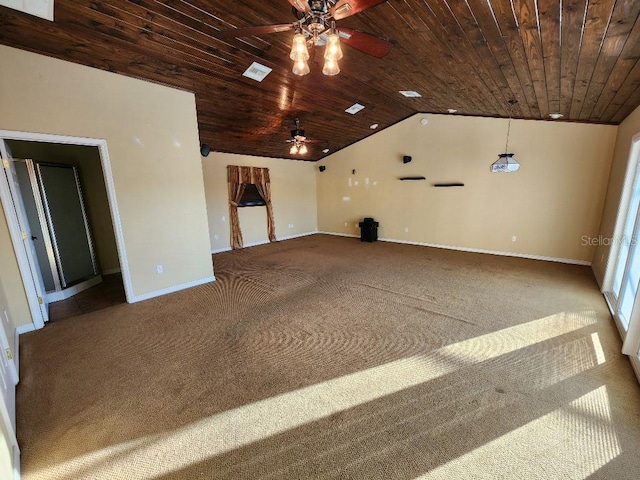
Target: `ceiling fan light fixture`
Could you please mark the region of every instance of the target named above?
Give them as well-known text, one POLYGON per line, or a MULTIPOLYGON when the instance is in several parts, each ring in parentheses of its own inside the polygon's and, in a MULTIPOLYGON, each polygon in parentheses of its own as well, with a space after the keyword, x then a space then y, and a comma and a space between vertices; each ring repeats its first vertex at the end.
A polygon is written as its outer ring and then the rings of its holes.
POLYGON ((292 144, 289 153, 293 155, 298 153, 298 146, 296 144, 292 144))
POLYGON ((298 153, 302 155, 306 154, 308 151, 306 144, 303 143, 299 148, 298 153))

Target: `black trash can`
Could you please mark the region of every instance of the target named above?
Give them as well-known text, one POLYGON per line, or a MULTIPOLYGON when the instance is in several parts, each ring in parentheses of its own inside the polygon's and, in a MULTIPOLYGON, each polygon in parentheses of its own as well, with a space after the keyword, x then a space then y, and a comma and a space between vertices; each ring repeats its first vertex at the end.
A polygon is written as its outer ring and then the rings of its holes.
POLYGON ((377 230, 379 225, 379 222, 374 221, 374 219, 370 217, 365 217, 362 222, 359 222, 359 226, 361 230, 361 241, 365 242, 375 242, 378 238, 378 234, 377 230))

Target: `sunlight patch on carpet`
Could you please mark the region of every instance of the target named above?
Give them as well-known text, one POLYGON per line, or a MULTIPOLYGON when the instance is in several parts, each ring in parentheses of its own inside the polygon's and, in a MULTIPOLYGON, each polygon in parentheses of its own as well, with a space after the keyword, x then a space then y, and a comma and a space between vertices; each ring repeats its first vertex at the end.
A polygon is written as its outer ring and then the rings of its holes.
MULTIPOLYGON (((115 479, 125 471, 130 479, 151 479, 231 451, 381 398, 506 354, 547 341, 597 323, 597 318, 594 310, 577 313, 561 313, 462 341, 424 354, 401 359, 232 409, 165 433, 150 436, 74 458, 55 468, 65 472, 69 480, 94 469, 115 479)), ((565 409, 530 423, 537 429, 557 423, 559 417, 568 418, 565 409)), ((604 401, 598 396, 595 400, 590 397, 574 402, 573 410, 595 410, 589 405, 604 401)), ((609 459, 617 443, 608 439, 602 447, 597 463, 609 459)), ((599 418, 581 426, 580 435, 587 426, 596 434, 604 435, 599 418)), ((508 434, 528 436, 529 425, 508 434)), ((590 368, 597 363, 594 357, 584 368, 590 368)), ((599 407, 598 415, 608 410, 599 407)), ((595 356, 594 350, 589 349, 589 355, 595 356)), ((586 439, 584 448, 590 448, 586 439)))
POLYGON ((415 478, 414 480, 448 480, 452 478, 467 478, 470 471, 477 472, 477 478, 496 479, 496 472, 500 472, 500 478, 541 478, 586 479, 621 453, 621 446, 612 425, 611 411, 606 386, 602 386, 578 398, 567 405, 534 420, 449 462, 438 467, 428 473, 415 478), (503 462, 505 452, 509 452, 509 462, 503 462))

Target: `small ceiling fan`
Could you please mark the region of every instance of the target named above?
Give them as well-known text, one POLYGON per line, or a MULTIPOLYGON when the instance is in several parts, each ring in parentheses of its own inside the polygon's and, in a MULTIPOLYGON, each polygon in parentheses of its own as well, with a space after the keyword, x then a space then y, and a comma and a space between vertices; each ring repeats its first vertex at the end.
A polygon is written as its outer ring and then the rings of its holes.
MULTIPOLYGON (((259 26, 226 30, 218 32, 221 37, 233 37, 256 36, 293 30, 303 34, 308 41, 314 45, 322 45, 326 42, 327 33, 335 30, 335 21, 355 14, 387 1, 388 0, 287 0, 292 6, 293 13, 297 20, 293 23, 259 26)), ((393 44, 387 40, 368 33, 340 26, 339 33, 341 42, 355 49, 378 58, 384 57, 391 49, 393 44)))
POLYGON ((323 143, 323 140, 310 139, 306 137, 304 130, 300 128, 300 120, 296 117, 295 122, 296 128, 291 130, 291 138, 285 141, 291 143, 290 154, 299 154, 303 155, 308 152, 307 143, 323 143))

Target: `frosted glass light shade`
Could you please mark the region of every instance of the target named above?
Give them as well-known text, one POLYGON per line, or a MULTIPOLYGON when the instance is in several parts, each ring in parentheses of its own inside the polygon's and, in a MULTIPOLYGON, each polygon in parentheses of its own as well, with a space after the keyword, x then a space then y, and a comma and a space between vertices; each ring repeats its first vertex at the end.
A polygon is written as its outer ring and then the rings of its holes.
POLYGON ((322 73, 325 75, 332 76, 337 75, 340 71, 340 69, 337 61, 333 59, 329 58, 331 59, 326 59, 324 65, 322 73))
POLYGON ((332 33, 327 36, 327 43, 325 49, 325 53, 324 58, 328 60, 329 59, 339 60, 343 57, 343 53, 341 49, 339 37, 338 33, 332 33))
POLYGON ((295 62, 292 71, 295 75, 303 76, 311 72, 307 62, 303 60, 300 60, 295 62))
POLYGON ((499 155, 498 160, 491 165, 491 172, 494 173, 502 172, 509 173, 514 172, 519 170, 520 164, 513 158, 514 154, 512 153, 504 153, 499 155))
POLYGON ((306 42, 305 36, 301 33, 296 33, 293 38, 292 48, 290 54, 290 58, 295 61, 307 61, 310 57, 307 47, 306 42))

